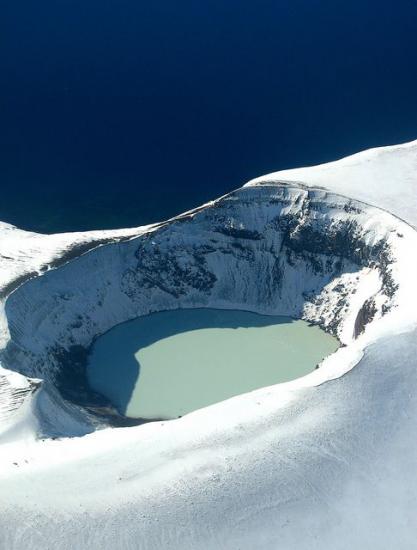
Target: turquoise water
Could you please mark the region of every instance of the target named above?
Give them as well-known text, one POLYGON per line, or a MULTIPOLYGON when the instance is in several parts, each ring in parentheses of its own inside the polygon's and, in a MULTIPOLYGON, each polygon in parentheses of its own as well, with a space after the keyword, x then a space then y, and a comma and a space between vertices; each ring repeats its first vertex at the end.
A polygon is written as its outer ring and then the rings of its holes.
POLYGON ((182 309, 152 314, 118 325, 98 339, 94 345, 88 362, 87 373, 91 387, 108 398, 123 415, 134 418, 153 419, 163 419, 174 418, 203 407, 252 390, 297 378, 311 372, 322 359, 337 349, 338 341, 320 329, 303 321, 280 316, 268 316, 242 311, 206 309, 182 309))

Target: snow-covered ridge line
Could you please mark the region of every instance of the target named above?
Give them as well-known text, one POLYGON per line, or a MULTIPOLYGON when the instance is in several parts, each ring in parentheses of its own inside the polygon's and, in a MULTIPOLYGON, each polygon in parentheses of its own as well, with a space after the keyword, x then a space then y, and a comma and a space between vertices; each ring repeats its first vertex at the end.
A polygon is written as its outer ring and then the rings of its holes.
POLYGON ((416 227, 417 213, 417 140, 403 144, 376 148, 360 152, 336 161, 316 166, 283 170, 261 176, 250 181, 245 185, 252 186, 281 181, 293 182, 301 182, 308 187, 321 187, 339 194, 345 195, 386 210, 399 218, 416 227))
POLYGON ((104 244, 58 268, 26 283, 12 294, 6 303, 6 314, 11 337, 1 357, 5 365, 26 375, 44 378, 47 407, 38 411, 43 420, 44 433, 65 433, 64 412, 86 423, 85 430, 94 429, 95 419, 85 412, 85 407, 97 407, 96 401, 89 396, 84 377, 85 358, 83 353, 97 336, 119 323, 151 312, 181 307, 205 307, 238 308, 270 314, 283 314, 306 319, 337 335, 344 344, 349 344, 364 332, 368 325, 401 309, 399 289, 402 271, 417 276, 417 268, 401 250, 417 243, 415 231, 389 214, 346 198, 320 190, 280 183, 242 188, 202 207, 154 227, 135 238, 104 244), (52 418, 61 418, 58 432, 52 418), (80 372, 71 371, 79 363, 80 372))

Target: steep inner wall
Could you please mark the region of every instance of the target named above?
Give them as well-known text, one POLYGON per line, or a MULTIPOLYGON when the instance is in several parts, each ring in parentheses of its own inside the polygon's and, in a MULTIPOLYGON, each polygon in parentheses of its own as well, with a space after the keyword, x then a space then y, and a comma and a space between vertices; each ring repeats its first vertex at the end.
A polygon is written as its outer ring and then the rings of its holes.
MULTIPOLYGON (((244 309, 261 313, 289 315, 319 324, 346 344, 363 332, 369 322, 386 314, 394 305, 398 286, 392 268, 396 262, 396 241, 402 238, 400 221, 380 210, 319 190, 308 190, 301 187, 275 184, 243 188, 215 202, 166 223, 144 235, 129 241, 104 245, 77 258, 65 265, 28 282, 11 294, 6 303, 6 314, 9 322, 10 340, 2 356, 5 365, 26 375, 43 378, 47 389, 57 405, 71 407, 56 390, 77 379, 82 405, 92 404, 84 376, 85 352, 95 338, 119 323, 152 312, 181 307, 211 307, 244 309)), ((65 397, 77 401, 76 388, 65 397)))

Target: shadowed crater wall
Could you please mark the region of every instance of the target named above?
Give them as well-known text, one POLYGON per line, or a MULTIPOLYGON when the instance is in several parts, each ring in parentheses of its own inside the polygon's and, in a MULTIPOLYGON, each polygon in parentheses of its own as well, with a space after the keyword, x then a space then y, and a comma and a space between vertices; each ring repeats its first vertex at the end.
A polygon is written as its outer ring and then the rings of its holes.
POLYGON ((403 237, 401 232, 402 222, 382 211, 346 198, 325 192, 282 183, 242 188, 214 202, 162 224, 145 235, 124 242, 105 244, 74 259, 65 265, 27 282, 10 295, 5 306, 11 338, 2 355, 5 365, 26 375, 44 379, 44 386, 38 412, 46 432, 66 431, 65 414, 89 431, 106 418, 96 419, 101 408, 108 414, 108 404, 88 389, 85 379, 86 353, 94 339, 118 323, 153 312, 177 308, 205 307, 243 309, 260 313, 291 316, 318 324, 347 344, 364 331, 368 323, 388 313, 395 305, 398 284, 395 277, 396 242, 403 237), (59 428, 56 418, 59 409, 61 417, 59 428))

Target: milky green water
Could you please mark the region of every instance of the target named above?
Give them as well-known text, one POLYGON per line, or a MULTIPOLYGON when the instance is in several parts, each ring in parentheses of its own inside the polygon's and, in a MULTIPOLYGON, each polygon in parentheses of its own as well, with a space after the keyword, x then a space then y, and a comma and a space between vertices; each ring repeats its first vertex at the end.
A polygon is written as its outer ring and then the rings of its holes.
POLYGON ((155 419, 174 418, 203 407, 258 388, 298 378, 312 371, 323 358, 338 349, 338 341, 317 327, 309 326, 306 322, 280 316, 268 316, 242 311, 206 309, 183 309, 152 314, 117 326, 99 338, 93 346, 87 369, 88 380, 92 388, 107 397, 123 415, 134 418, 155 419))

